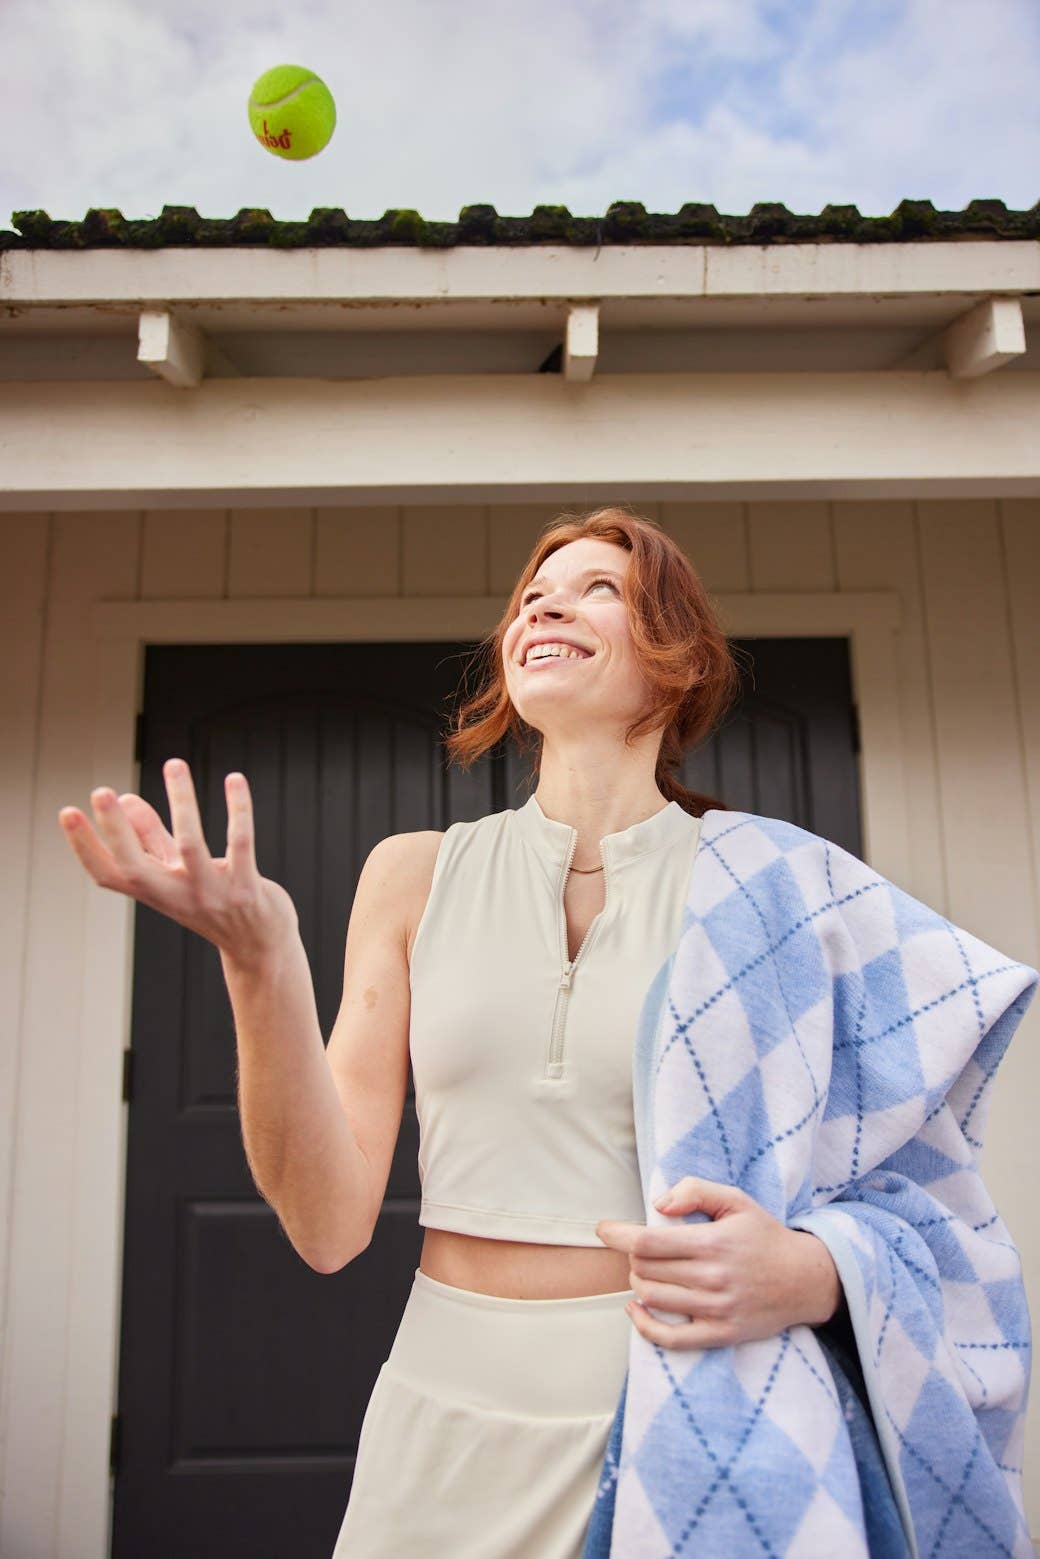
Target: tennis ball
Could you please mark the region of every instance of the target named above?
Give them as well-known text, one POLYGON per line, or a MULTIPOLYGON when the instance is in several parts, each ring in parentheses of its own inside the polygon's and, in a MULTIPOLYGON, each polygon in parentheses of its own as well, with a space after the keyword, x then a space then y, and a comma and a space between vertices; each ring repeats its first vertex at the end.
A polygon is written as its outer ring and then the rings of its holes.
POLYGON ((327 86, 314 72, 300 65, 284 64, 272 68, 260 76, 253 86, 248 105, 250 125, 260 144, 273 154, 288 160, 301 160, 314 156, 324 148, 332 136, 336 121, 335 103, 327 86))

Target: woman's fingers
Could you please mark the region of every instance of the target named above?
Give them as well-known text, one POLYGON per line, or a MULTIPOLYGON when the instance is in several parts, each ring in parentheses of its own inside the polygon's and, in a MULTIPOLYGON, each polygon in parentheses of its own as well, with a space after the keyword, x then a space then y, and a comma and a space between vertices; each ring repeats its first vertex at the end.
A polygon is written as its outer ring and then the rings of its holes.
POLYGON ((212 862, 204 835, 193 783, 188 765, 182 759, 170 758, 163 764, 163 772, 171 811, 172 830, 185 867, 189 875, 202 874, 212 862))
POLYGON ((127 892, 143 881, 147 868, 147 859, 135 832, 110 787, 99 787, 90 794, 97 822, 97 833, 81 811, 71 807, 63 808, 59 815, 65 834, 78 857, 99 885, 127 892))
POLYGON ((141 797, 128 792, 118 799, 110 787, 99 787, 90 795, 97 819, 97 833, 80 810, 70 806, 59 810, 59 821, 74 852, 98 885, 123 892, 206 938, 245 967, 260 967, 270 951, 298 932, 298 917, 290 895, 277 883, 261 877, 256 868, 252 801, 246 777, 237 771, 225 776, 228 817, 227 856, 214 861, 207 848, 190 770, 182 760, 170 759, 163 767, 173 831, 169 834, 156 810, 141 797))
POLYGON ((133 827, 145 850, 163 865, 170 867, 177 865, 180 859, 177 842, 168 831, 159 815, 151 804, 135 793, 124 793, 119 796, 120 806, 133 827))
POLYGON ((154 807, 131 792, 118 799, 111 787, 97 787, 91 794, 97 832, 80 810, 72 806, 61 809, 58 817, 70 845, 96 882, 143 900, 170 912, 166 875, 155 876, 157 872, 182 866, 189 878, 201 878, 214 868, 204 837, 189 766, 181 760, 172 758, 163 767, 174 833, 170 835, 154 807))
POLYGON ((255 855, 253 812, 249 788, 244 773, 234 772, 225 776, 225 791, 228 814, 227 841, 227 861, 231 879, 239 882, 256 879, 257 874, 255 855))

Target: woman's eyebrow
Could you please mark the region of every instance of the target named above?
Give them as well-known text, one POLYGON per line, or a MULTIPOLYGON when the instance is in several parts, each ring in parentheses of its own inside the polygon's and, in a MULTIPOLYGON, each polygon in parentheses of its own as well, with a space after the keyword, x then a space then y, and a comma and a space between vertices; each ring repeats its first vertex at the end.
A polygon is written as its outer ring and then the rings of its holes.
MULTIPOLYGON (((592 574, 608 575, 620 580, 621 576, 611 569, 594 566, 581 570, 577 577, 584 578, 592 574)), ((540 575, 530 581, 525 589, 538 584, 547 582, 544 576, 540 575)))

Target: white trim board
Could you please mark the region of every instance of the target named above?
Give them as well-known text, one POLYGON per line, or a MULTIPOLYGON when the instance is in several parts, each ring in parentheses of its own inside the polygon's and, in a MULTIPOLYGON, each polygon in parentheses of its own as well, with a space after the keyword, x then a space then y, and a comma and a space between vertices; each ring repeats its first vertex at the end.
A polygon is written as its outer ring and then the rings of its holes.
POLYGON ((328 303, 339 309, 362 302, 390 303, 536 299, 544 301, 716 299, 755 307, 761 299, 797 301, 804 315, 808 303, 905 299, 927 305, 938 299, 963 302, 973 295, 1034 294, 1040 287, 1040 250, 1033 239, 978 238, 969 241, 868 243, 820 241, 774 244, 609 244, 598 247, 553 244, 459 245, 437 250, 398 245, 302 247, 293 251, 263 245, 218 247, 164 246, 154 250, 98 247, 72 251, 38 249, 0 252, 0 302, 24 309, 78 303, 139 306, 222 302, 267 305, 272 313, 285 303, 328 303))
MULTIPOLYGON (((88 894, 80 1032, 73 1267, 70 1285, 63 1466, 57 1553, 110 1553, 111 1490, 108 1469, 108 1424, 116 1406, 128 1109, 121 1100, 122 1051, 130 1045, 134 904, 122 895, 99 891, 88 894)), ((506 604, 505 596, 344 598, 210 601, 99 602, 90 614, 96 649, 91 786, 110 785, 118 792, 137 788, 139 772, 133 756, 135 719, 143 690, 144 650, 148 643, 320 642, 481 637, 492 630, 506 604)), ((859 708, 862 748, 859 758, 865 851, 871 866, 909 887, 910 849, 899 713, 896 637, 902 614, 896 591, 717 593, 712 596, 727 633, 735 637, 848 635, 850 641, 853 696, 859 708)), ((10 1401, 8 1423, 31 1419, 32 1401, 10 1401)), ((25 1131, 47 1135, 49 1121, 44 1116, 24 1122, 25 1131)))
POLYGON ((604 374, 583 385, 554 374, 480 373, 361 379, 209 378, 196 389, 177 389, 162 381, 0 383, 0 451, 4 466, 0 508, 152 507, 176 494, 177 506, 270 506, 288 492, 305 494, 308 504, 366 500, 390 503, 477 501, 492 491, 496 501, 558 501, 605 489, 659 499, 669 494, 762 498, 967 494, 984 488, 988 497, 1040 493, 1040 372, 1008 368, 966 381, 942 371, 647 373, 604 374))

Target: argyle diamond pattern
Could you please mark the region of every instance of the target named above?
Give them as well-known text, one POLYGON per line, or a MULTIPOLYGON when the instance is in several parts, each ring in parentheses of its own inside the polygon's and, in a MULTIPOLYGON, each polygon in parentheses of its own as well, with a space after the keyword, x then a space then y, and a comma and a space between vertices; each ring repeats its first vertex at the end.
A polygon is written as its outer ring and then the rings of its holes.
MULTIPOLYGON (((871 1523, 884 1500, 897 1513, 903 1541, 884 1550, 946 1559, 1033 1558, 1022 1505, 1022 1460, 1031 1358, 1030 1319, 1018 1252, 978 1168, 995 1072, 1037 988, 1038 973, 958 927, 831 841, 783 820, 736 811, 705 813, 676 948, 647 993, 633 1057, 634 1102, 647 1225, 674 1224, 652 1202, 686 1174, 740 1187, 787 1226, 812 1232, 826 1244, 841 1277, 871 1410, 874 1463, 857 1446, 822 1331, 800 1323, 771 1338, 715 1348, 665 1348, 631 1331, 629 1361, 586 1537, 584 1559, 734 1558, 738 1554, 800 1559, 871 1554, 871 1523)), ((675 1313, 651 1309, 657 1319, 675 1324, 675 1313)))

